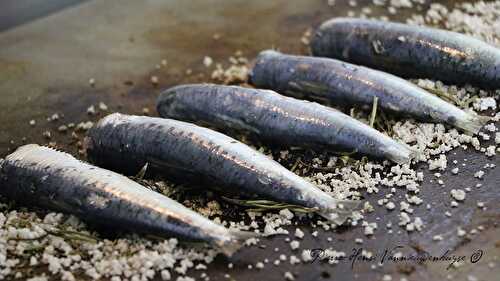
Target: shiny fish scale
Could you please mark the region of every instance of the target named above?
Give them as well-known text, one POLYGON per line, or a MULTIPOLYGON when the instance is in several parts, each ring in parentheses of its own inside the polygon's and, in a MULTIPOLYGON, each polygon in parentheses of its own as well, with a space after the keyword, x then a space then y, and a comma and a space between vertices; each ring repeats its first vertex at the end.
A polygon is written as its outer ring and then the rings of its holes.
POLYGON ((357 152, 379 158, 387 158, 400 163, 409 162, 411 152, 406 146, 395 141, 365 124, 334 109, 315 103, 283 96, 273 91, 211 84, 193 84, 173 87, 163 92, 158 99, 157 110, 162 117, 205 124, 222 129, 248 130, 269 141, 283 145, 300 146, 308 146, 317 149, 327 149, 332 151, 357 152))
POLYGON ((131 116, 114 113, 100 120, 88 133, 87 146, 87 153, 91 161, 101 166, 130 173, 135 172, 142 166, 147 163, 163 171, 171 170, 186 171, 185 178, 190 173, 223 186, 231 192, 240 192, 249 193, 268 198, 275 201, 289 203, 313 208, 318 207, 327 217, 340 223, 347 217, 336 218, 337 213, 343 213, 338 208, 340 203, 351 206, 350 201, 338 201, 321 191, 317 187, 291 172, 273 160, 242 143, 218 132, 188 123, 174 120, 139 116, 131 116))
POLYGON ((489 120, 472 113, 468 113, 409 82, 396 76, 380 71, 346 63, 335 59, 314 57, 288 55, 270 50, 260 52, 251 73, 251 83, 258 87, 270 89, 289 95, 331 102, 336 105, 359 105, 372 106, 374 97, 378 97, 378 107, 400 114, 425 121, 445 123, 455 126, 469 132, 476 133, 489 120))
POLYGON ((311 48, 314 55, 335 58, 387 71, 397 75, 412 78, 429 78, 460 85, 468 83, 484 88, 500 89, 500 50, 475 38, 454 32, 425 27, 372 20, 343 18, 335 18, 324 23, 319 27, 311 42, 311 48))
POLYGON ((209 220, 169 198, 146 188, 122 175, 87 164, 76 159, 68 154, 45 147, 32 144, 22 147, 6 157, 1 164, 0 171, 1 194, 6 197, 28 206, 34 205, 61 212, 70 213, 90 222, 110 227, 126 228, 135 232, 155 234, 161 236, 176 236, 184 239, 209 242, 223 248, 236 241, 236 234, 209 220))

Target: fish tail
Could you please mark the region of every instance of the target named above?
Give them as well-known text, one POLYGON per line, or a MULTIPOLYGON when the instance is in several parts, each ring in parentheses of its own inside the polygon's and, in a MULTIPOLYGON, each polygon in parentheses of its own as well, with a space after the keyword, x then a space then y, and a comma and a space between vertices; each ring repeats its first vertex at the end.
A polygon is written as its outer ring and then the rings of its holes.
POLYGON ((221 250, 223 254, 229 257, 230 257, 237 251, 242 247, 243 247, 246 240, 251 238, 260 237, 261 235, 257 233, 248 231, 230 230, 231 239, 219 242, 216 243, 217 247, 221 250))
POLYGON ((478 115, 474 113, 468 113, 463 117, 465 118, 460 118, 456 120, 454 125, 468 133, 477 134, 484 125, 491 120, 491 117, 478 115))
POLYGON ((384 151, 384 157, 398 164, 404 164, 410 162, 410 160, 414 158, 417 152, 409 147, 408 145, 400 143, 397 144, 399 145, 391 145, 387 147, 384 151))
POLYGON ((337 203, 336 208, 318 211, 319 215, 334 223, 338 225, 342 225, 347 219, 351 217, 353 212, 359 208, 360 201, 350 200, 336 200, 337 203))

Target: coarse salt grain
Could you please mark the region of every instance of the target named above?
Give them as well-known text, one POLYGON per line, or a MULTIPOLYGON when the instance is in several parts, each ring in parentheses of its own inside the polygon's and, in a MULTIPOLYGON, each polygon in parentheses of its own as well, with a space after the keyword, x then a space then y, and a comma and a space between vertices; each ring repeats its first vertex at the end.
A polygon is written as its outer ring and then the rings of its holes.
POLYGON ((462 201, 465 200, 466 194, 463 190, 459 189, 452 189, 450 193, 453 198, 458 201, 462 201))
POLYGON ((300 246, 300 242, 295 240, 291 242, 290 241, 290 246, 292 250, 295 250, 299 248, 300 246))

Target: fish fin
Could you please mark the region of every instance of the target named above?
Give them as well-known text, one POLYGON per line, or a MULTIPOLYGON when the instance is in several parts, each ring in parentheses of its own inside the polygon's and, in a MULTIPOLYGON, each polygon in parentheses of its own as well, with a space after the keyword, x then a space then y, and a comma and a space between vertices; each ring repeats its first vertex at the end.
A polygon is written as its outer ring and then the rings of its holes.
POLYGON ((230 257, 237 251, 242 247, 243 247, 246 240, 251 238, 260 237, 263 235, 257 233, 248 231, 230 230, 231 235, 231 239, 226 241, 216 242, 217 247, 220 249, 223 254, 229 257, 230 257))
POLYGON ((141 169, 135 176, 134 178, 136 178, 142 180, 144 177, 148 168, 149 164, 147 161, 146 163, 141 169))
POLYGON ((466 117, 460 120, 456 120, 455 124, 454 125, 468 133, 475 134, 477 134, 484 125, 492 119, 491 117, 478 115, 473 113, 467 113, 466 117))
POLYGON ((353 200, 337 200, 337 207, 330 209, 318 211, 319 215, 336 224, 340 225, 344 224, 347 219, 352 216, 352 213, 357 210, 359 205, 360 205, 361 201, 353 200))

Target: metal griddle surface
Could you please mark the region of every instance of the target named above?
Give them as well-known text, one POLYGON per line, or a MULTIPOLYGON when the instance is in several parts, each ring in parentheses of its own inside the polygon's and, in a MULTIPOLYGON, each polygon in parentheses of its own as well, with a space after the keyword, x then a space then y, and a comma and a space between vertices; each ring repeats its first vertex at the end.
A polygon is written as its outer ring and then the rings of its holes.
MULTIPOLYGON (((237 50, 241 50, 250 59, 263 49, 276 47, 285 52, 306 53, 306 49, 300 42, 300 37, 307 28, 317 26, 321 21, 334 16, 345 16, 348 10, 357 10, 366 5, 371 6, 371 1, 358 1, 358 7, 352 8, 341 0, 331 9, 324 0, 232 1, 214 0, 206 1, 112 1, 90 1, 0 33, 0 157, 24 142, 47 143, 41 133, 49 127, 53 133, 53 141, 76 155, 70 136, 56 133, 58 125, 100 118, 87 116, 86 108, 103 100, 113 111, 140 115, 144 106, 153 112, 158 89, 181 83, 208 81, 210 73, 202 65, 203 56, 209 55, 216 61, 225 60, 237 50), (65 115, 62 122, 49 123, 44 120, 54 113, 65 115), (160 87, 156 88, 149 83, 151 74, 160 77, 160 87), (164 58, 169 59, 168 67, 156 70, 155 66, 164 58), (91 78, 96 78, 96 85, 93 89, 87 82, 91 78), (196 75, 186 76, 185 71, 189 67, 196 75), (28 125, 31 119, 38 120, 35 128, 28 125), (215 32, 222 38, 216 41, 212 37, 215 32)), ((438 255, 449 249, 455 254, 471 254, 479 249, 484 251, 484 257, 476 264, 468 263, 456 270, 446 270, 446 263, 408 264, 387 263, 379 267, 377 263, 357 262, 352 270, 350 262, 342 262, 334 266, 322 263, 291 265, 286 261, 277 267, 269 263, 263 270, 247 270, 247 264, 267 259, 274 261, 281 253, 301 255, 292 251, 282 235, 264 240, 265 248, 247 248, 236 255, 233 269, 227 269, 227 261, 220 257, 207 270, 213 280, 225 280, 224 274, 229 273, 235 280, 283 280, 283 272, 290 271, 296 274, 298 280, 381 280, 385 273, 393 274, 393 280, 399 280, 399 274, 411 280, 442 280, 450 274, 456 280, 466 280, 469 274, 484 280, 499 280, 500 233, 498 222, 500 217, 499 168, 489 169, 483 180, 474 179, 473 174, 487 163, 500 164, 497 158, 488 159, 475 151, 458 149, 448 154, 449 163, 456 158, 461 164, 466 157, 467 164, 458 176, 446 171, 441 178, 445 182, 445 186, 438 185, 426 166, 419 167, 426 175, 420 194, 425 203, 415 209, 413 217, 421 216, 427 224, 423 231, 408 233, 397 226, 399 211, 389 212, 375 203, 389 191, 383 187, 378 194, 366 196, 376 210, 367 216, 368 221, 376 221, 379 227, 373 238, 366 238, 361 227, 343 228, 334 233, 320 231, 317 239, 309 235, 313 230, 306 226, 300 226, 306 233, 300 248, 332 248, 351 254, 354 249, 364 248, 378 254, 398 246, 406 253, 425 251, 438 255), (450 208, 450 189, 471 187, 474 191, 467 194, 467 200, 457 208, 450 208), (457 226, 468 230, 479 225, 486 228, 471 240, 456 237, 457 226), (490 207, 485 211, 480 211, 476 205, 478 200, 490 207), (394 232, 390 235, 384 226, 392 220, 394 232), (432 236, 442 234, 444 241, 432 242, 432 236), (486 265, 496 257, 497 266, 492 269, 486 265), (366 241, 361 245, 355 244, 354 239, 359 237, 366 241), (426 202, 432 205, 431 211, 424 210, 426 202), (447 210, 453 214, 450 218, 444 215, 447 210), (483 184, 480 189, 473 187, 479 182, 483 184), (281 252, 274 252, 274 247, 279 247, 281 252)), ((389 18, 403 21, 408 15, 408 10, 399 14, 389 18)), ((385 10, 373 6, 374 15, 386 14, 385 10)), ((404 199, 404 192, 398 191, 396 198, 404 199)), ((442 1, 447 5, 455 1, 442 1)))

